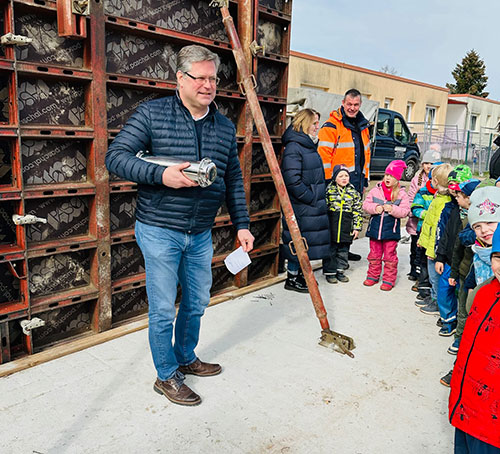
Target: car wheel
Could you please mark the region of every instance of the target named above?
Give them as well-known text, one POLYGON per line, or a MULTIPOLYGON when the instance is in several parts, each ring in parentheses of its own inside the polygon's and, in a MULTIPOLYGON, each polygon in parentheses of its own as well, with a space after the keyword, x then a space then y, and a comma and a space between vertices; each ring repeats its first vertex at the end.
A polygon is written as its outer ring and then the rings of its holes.
POLYGON ((403 176, 403 180, 406 181, 411 181, 411 180, 414 176, 418 170, 418 163, 414 160, 408 160, 410 161, 406 162, 407 167, 404 171, 403 176))

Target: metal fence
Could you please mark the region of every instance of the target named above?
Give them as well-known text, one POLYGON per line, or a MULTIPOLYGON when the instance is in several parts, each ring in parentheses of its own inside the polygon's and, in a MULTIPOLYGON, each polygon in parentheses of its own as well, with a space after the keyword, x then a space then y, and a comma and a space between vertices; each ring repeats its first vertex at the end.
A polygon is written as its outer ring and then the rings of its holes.
POLYGON ((492 142, 498 134, 497 128, 481 127, 479 131, 475 131, 459 129, 457 125, 435 124, 431 125, 423 122, 410 122, 408 124, 412 132, 417 134, 419 146, 422 154, 429 149, 431 144, 439 144, 441 148, 441 153, 443 161, 449 162, 453 165, 464 163, 470 166, 474 174, 483 175, 488 172, 490 159, 497 148, 492 142))

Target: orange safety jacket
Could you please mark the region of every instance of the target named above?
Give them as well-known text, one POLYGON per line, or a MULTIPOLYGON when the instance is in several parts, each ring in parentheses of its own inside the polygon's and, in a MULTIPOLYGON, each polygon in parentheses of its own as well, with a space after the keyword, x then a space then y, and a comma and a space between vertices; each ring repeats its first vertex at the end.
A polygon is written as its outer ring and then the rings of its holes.
MULTIPOLYGON (((333 167, 338 164, 344 164, 348 169, 350 173, 356 171, 355 152, 355 146, 351 130, 344 125, 341 108, 331 112, 329 120, 325 123, 319 131, 318 137, 319 137, 318 151, 323 161, 325 175, 325 179, 330 180, 332 176, 333 167)), ((364 152, 364 166, 362 170, 364 178, 368 179, 369 175, 370 153, 370 139, 368 126, 368 122, 363 116, 363 120, 359 124, 361 131, 361 136, 364 148, 361 152, 364 152)))

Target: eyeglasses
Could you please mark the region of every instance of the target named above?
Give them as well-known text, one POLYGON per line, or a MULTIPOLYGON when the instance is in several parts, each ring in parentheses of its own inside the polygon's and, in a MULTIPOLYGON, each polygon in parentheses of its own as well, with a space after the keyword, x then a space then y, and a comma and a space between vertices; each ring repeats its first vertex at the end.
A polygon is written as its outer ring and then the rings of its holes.
POLYGON ((196 77, 192 75, 187 72, 183 72, 198 84, 200 85, 206 82, 207 81, 212 85, 218 85, 220 81, 220 77, 196 77))

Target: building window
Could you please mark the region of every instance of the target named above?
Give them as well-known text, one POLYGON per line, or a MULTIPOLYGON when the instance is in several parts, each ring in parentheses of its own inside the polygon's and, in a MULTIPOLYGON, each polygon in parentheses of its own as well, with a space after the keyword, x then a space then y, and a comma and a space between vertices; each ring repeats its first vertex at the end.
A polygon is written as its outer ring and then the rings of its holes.
POLYGON ((414 103, 413 102, 409 102, 407 103, 406 112, 406 120, 407 122, 411 122, 412 118, 413 107, 414 103))
POLYGON ((434 127, 436 115, 437 108, 434 106, 426 106, 425 117, 424 121, 426 125, 430 126, 431 128, 434 127))
POLYGON ((367 99, 371 99, 371 97, 372 95, 368 93, 360 93, 363 95, 361 96, 367 99))
POLYGON ((393 99, 391 98, 385 98, 384 101, 384 108, 389 109, 391 108, 393 99))
POLYGON ((479 115, 475 114, 471 114, 470 119, 470 128, 468 128, 472 131, 476 131, 478 120, 477 122, 478 118, 479 115))

